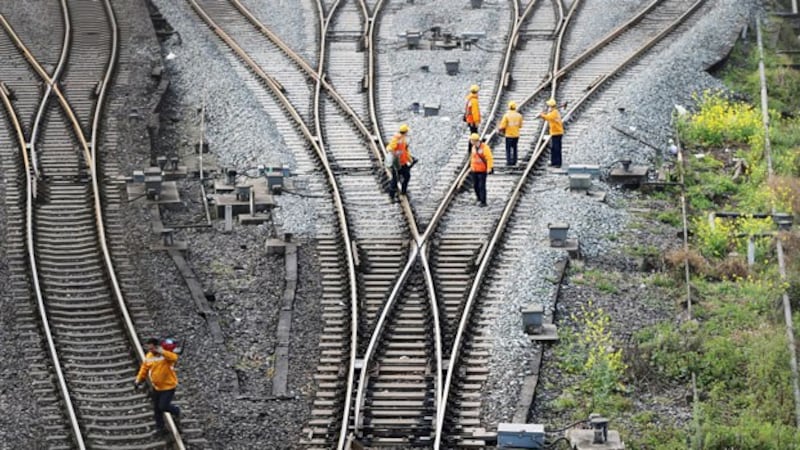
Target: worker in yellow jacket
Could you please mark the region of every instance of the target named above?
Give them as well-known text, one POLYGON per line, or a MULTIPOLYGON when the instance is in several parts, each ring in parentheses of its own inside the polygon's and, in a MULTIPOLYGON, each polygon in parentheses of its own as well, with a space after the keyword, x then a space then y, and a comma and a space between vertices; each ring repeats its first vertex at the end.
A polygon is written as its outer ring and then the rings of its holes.
POLYGON ((511 101, 508 105, 509 110, 504 115, 498 128, 499 131, 505 135, 506 163, 507 166, 515 166, 517 162, 517 154, 518 142, 523 121, 522 115, 517 110, 517 102, 511 101))
POLYGON ((180 409, 171 403, 174 397, 178 382, 174 367, 178 359, 178 355, 161 347, 158 339, 152 338, 146 342, 148 352, 141 365, 135 380, 135 384, 137 388, 141 387, 148 376, 154 389, 152 397, 154 405, 154 416, 158 432, 165 431, 163 413, 168 411, 178 422, 180 414, 180 409))
POLYGON ((561 167, 562 161, 562 139, 564 131, 562 120, 558 110, 556 100, 550 97, 547 101, 548 110, 539 114, 539 117, 548 122, 549 129, 549 133, 551 137, 551 166, 556 167, 561 167))
MULTIPOLYGON (((478 133, 478 128, 480 124, 481 120, 480 110, 478 97, 479 87, 478 85, 472 85, 470 88, 470 93, 467 95, 463 118, 469 128, 469 133, 478 133)), ((468 143, 468 156, 470 155, 471 149, 468 143)))
POLYGON ((480 206, 483 207, 487 206, 486 201, 486 179, 488 174, 493 172, 493 156, 491 150, 488 145, 480 140, 480 136, 476 133, 472 133, 470 137, 471 156, 470 163, 475 193, 480 206))

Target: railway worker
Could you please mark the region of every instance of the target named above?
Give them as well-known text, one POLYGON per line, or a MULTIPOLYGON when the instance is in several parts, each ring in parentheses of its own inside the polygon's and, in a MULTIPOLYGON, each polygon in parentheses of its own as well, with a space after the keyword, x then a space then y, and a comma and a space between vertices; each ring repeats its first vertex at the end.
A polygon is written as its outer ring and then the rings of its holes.
POLYGON ((515 166, 517 162, 517 150, 520 131, 523 121, 522 115, 517 110, 517 106, 516 102, 512 101, 507 105, 509 109, 504 115, 498 128, 499 131, 505 135, 506 166, 515 166))
POLYGON ((472 174, 473 184, 478 202, 481 207, 487 206, 486 201, 486 182, 487 174, 493 173, 493 158, 491 150, 487 144, 480 140, 480 136, 476 133, 472 133, 469 140, 471 150, 470 165, 472 174))
POLYGON ((158 339, 152 338, 147 341, 147 353, 145 359, 142 363, 135 380, 135 387, 140 388, 149 375, 154 390, 152 396, 154 407, 154 416, 157 428, 160 433, 165 431, 163 412, 169 412, 178 423, 181 410, 175 405, 171 405, 178 382, 174 367, 178 358, 177 354, 162 348, 158 339))
POLYGON ((414 163, 410 153, 407 136, 409 129, 408 124, 402 124, 387 146, 387 158, 391 158, 391 164, 392 178, 389 189, 390 197, 394 200, 396 196, 398 181, 401 185, 401 195, 407 195, 407 189, 411 174, 411 167, 414 163))
MULTIPOLYGON (((465 110, 463 119, 467 124, 471 133, 478 133, 478 127, 481 121, 480 111, 478 97, 479 85, 472 85, 470 88, 470 92, 466 99, 465 110)), ((471 145, 468 144, 468 156, 470 155, 471 149, 471 145)))
POLYGON ((562 161, 562 151, 561 153, 563 132, 564 132, 562 120, 558 110, 556 100, 552 98, 547 100, 548 110, 539 114, 539 117, 548 122, 549 130, 551 138, 551 167, 561 167, 562 161))

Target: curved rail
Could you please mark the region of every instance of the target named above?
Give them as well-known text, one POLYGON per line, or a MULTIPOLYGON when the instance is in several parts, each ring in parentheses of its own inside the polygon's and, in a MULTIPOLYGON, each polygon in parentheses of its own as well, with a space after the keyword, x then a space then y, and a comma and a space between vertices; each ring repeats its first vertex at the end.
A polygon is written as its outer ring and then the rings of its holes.
MULTIPOLYGON (((32 166, 37 179, 40 175, 35 148, 38 136, 41 121, 43 120, 44 114, 52 92, 52 84, 47 84, 35 118, 33 124, 30 139, 32 166)), ((71 36, 69 22, 69 9, 67 6, 66 1, 62 1, 61 3, 65 26, 64 34, 61 53, 56 67, 53 72, 52 77, 54 83, 57 83, 66 63, 68 49, 70 45, 70 40, 71 36)), ((34 183, 33 195, 36 199, 37 189, 34 183)), ((36 184, 36 178, 32 181, 36 184)))
MULTIPOLYGON (((358 289, 353 250, 352 240, 350 236, 348 222, 341 195, 335 177, 319 140, 306 125, 287 97, 282 92, 279 85, 221 28, 215 22, 195 0, 189 0, 193 8, 201 18, 245 63, 267 86, 295 122, 308 142, 312 147, 324 169, 328 183, 332 191, 340 229, 344 242, 343 246, 346 254, 351 310, 351 336, 354 342, 357 338, 358 314, 358 300, 357 295, 358 289)), ((357 346, 351 346, 350 353, 350 368, 347 376, 350 381, 354 378, 353 372, 356 358, 357 346)))
MULTIPOLYGON (((410 217, 409 222, 413 224, 412 231, 416 245, 412 247, 411 253, 385 304, 371 337, 364 355, 364 363, 360 375, 355 403, 354 422, 354 430, 357 435, 362 425, 361 417, 366 391, 369 363, 374 356, 380 339, 388 319, 409 279, 417 259, 422 263, 422 272, 428 295, 434 330, 434 352, 436 357, 435 372, 434 402, 437 410, 441 402, 443 389, 441 320, 439 316, 436 293, 433 276, 424 246, 424 239, 417 230, 415 220, 410 217)), ((378 0, 370 15, 368 6, 364 0, 359 0, 367 26, 363 41, 368 54, 367 79, 368 106, 376 141, 381 148, 385 148, 377 112, 375 83, 376 75, 376 51, 374 43, 377 20, 384 4, 384 0, 378 0)), ((401 201, 407 216, 413 215, 411 207, 406 197, 401 197, 401 201)), ((338 449, 342 448, 341 441, 338 449)))
MULTIPOLYGON (((368 19, 367 30, 364 40, 368 53, 368 95, 373 128, 372 133, 354 111, 334 88, 327 81, 324 73, 326 62, 325 53, 327 32, 332 18, 341 2, 336 0, 325 16, 323 4, 319 0, 316 5, 320 15, 321 39, 320 54, 317 71, 313 70, 310 65, 264 24, 238 0, 230 0, 237 10, 311 78, 316 82, 314 107, 317 112, 322 88, 343 109, 366 139, 377 163, 383 162, 383 152, 384 144, 375 111, 374 64, 373 38, 375 19, 380 12, 383 1, 379 1, 374 8, 372 18, 368 19)), ((427 258, 419 250, 420 236, 412 210, 407 198, 401 196, 400 201, 414 240, 418 244, 413 247, 405 265, 382 310, 363 358, 363 367, 367 367, 375 352, 379 338, 408 278, 411 273, 418 258, 422 259, 423 274, 426 285, 433 318, 434 334, 434 345, 436 356, 436 374, 435 401, 438 407, 442 390, 442 349, 440 320, 436 306, 436 297, 433 278, 427 258)), ((338 442, 338 448, 344 448, 350 421, 349 414, 351 402, 353 380, 348 380, 346 391, 342 424, 338 442)), ((355 399, 354 427, 357 433, 360 426, 360 416, 366 388, 368 371, 362 369, 359 376, 358 389, 355 399)), ((317 113, 314 120, 318 137, 322 135, 322 127, 317 113)), ((355 359, 352 359, 348 374, 355 373, 355 359)), ((366 16, 367 6, 362 1, 361 6, 366 16)), ((355 337, 350 347, 355 347, 356 343, 355 337)), ((388 169, 383 169, 386 175, 390 176, 388 169)), ((324 143, 320 142, 320 147, 324 149, 324 143)))
MULTIPOLYGON (((447 403, 461 347, 464 340, 472 309, 480 292, 483 280, 488 271, 493 255, 496 250, 520 198, 528 177, 535 167, 538 157, 542 155, 546 147, 546 141, 541 141, 535 150, 534 154, 527 165, 502 213, 496 228, 489 242, 469 293, 464 311, 460 321, 455 341, 454 341, 443 394, 442 409, 439 411, 437 425, 442 423, 447 410, 447 403)), ((571 116, 586 102, 614 75, 620 72, 633 62, 638 59, 648 50, 685 21, 690 16, 706 1, 698 0, 688 10, 665 29, 645 43, 636 51, 598 81, 583 95, 567 113, 565 117, 571 116)), ((442 441, 436 441, 434 448, 438 450, 442 441)), ((437 432, 437 438, 442 433, 437 432)))
POLYGON ((0 96, 5 107, 9 118, 16 132, 25 170, 26 181, 25 200, 25 214, 26 244, 30 268, 37 306, 47 344, 48 352, 53 363, 57 381, 75 443, 78 449, 84 450, 86 447, 78 419, 74 408, 66 381, 61 368, 61 364, 47 316, 46 309, 38 275, 38 266, 36 260, 34 246, 33 217, 34 199, 32 193, 33 184, 32 166, 21 125, 11 102, 5 90, 0 87, 0 96))
MULTIPOLYGON (((118 56, 119 34, 113 8, 109 0, 104 0, 103 5, 107 14, 112 33, 111 52, 100 87, 92 117, 91 144, 87 141, 79 121, 73 109, 61 91, 55 79, 50 77, 27 48, 4 17, 0 14, 0 21, 28 62, 48 86, 48 96, 51 90, 58 98, 62 108, 69 121, 82 149, 92 182, 92 196, 96 230, 98 234, 98 244, 103 255, 104 268, 116 300, 119 313, 122 317, 124 330, 140 363, 144 360, 145 356, 119 284, 111 255, 107 245, 101 197, 101 190, 97 180, 98 173, 95 161, 96 145, 99 132, 99 126, 105 99, 118 56)), ((170 414, 166 413, 165 419, 177 449, 181 450, 185 448, 178 430, 170 414)), ((65 33, 70 35, 71 31, 66 0, 62 0, 62 9, 65 15, 65 33)), ((63 49, 55 75, 60 73, 66 61, 67 51, 63 49)), ((32 245, 33 241, 32 216, 32 204, 29 211, 31 223, 29 231, 30 235, 30 251, 34 252, 32 245)), ((41 318, 49 336, 50 333, 47 316, 43 310, 41 318)), ((37 294, 44 305, 36 274, 35 279, 37 294)), ((29 187, 35 190, 35 183, 28 172, 29 187)), ((60 384, 63 378, 60 365, 56 364, 60 384)), ((65 392, 65 402, 69 402, 69 393, 65 392)), ((34 259, 36 254, 31 254, 30 258, 34 259)), ((55 347, 51 347, 51 351, 56 352, 55 347)), ((44 98, 43 105, 48 100, 44 98)), ((75 413, 71 410, 70 415, 75 413)), ((51 346, 55 343, 49 342, 51 346)))

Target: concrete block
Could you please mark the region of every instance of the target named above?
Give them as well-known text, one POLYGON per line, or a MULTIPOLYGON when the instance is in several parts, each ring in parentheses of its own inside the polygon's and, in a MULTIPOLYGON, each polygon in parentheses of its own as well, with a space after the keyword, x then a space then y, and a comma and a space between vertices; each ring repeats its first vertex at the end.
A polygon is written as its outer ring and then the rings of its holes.
POLYGON ((533 303, 522 310, 523 325, 524 329, 527 334, 533 334, 542 327, 544 314, 544 306, 538 303, 533 303))
POLYGON ((459 70, 460 60, 447 60, 444 62, 447 75, 453 76, 458 74, 459 70))
POLYGON ((570 190, 587 191, 591 188, 591 177, 589 174, 579 173, 574 174, 569 174, 569 180, 570 190))
POLYGON ((549 232, 549 237, 551 242, 551 246, 558 247, 563 245, 567 238, 567 234, 570 226, 566 223, 552 223, 548 224, 549 232))
POLYGON ((285 255, 286 243, 279 239, 274 238, 270 238, 266 240, 266 250, 268 255, 285 255))

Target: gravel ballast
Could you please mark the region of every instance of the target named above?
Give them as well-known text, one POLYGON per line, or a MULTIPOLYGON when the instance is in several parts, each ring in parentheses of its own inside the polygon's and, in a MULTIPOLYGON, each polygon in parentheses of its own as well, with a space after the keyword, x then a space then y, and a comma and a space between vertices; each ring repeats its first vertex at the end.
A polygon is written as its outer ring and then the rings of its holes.
MULTIPOLYGON (((181 228, 175 238, 188 244, 186 259, 207 292, 222 329, 223 342, 216 344, 168 254, 149 250, 159 239, 151 228, 150 210, 143 199, 131 200, 126 215, 127 243, 155 324, 154 334, 177 336, 187 347, 179 365, 179 402, 213 448, 298 448, 315 389, 312 377, 318 359, 320 274, 313 248, 314 224, 323 200, 282 196, 273 220, 259 226, 236 226, 229 234, 218 221, 209 228, 181 228), (265 255, 264 240, 274 233, 276 224, 297 236, 299 273, 290 345, 289 397, 271 398, 271 374, 284 278, 283 257, 265 255)), ((116 87, 112 95, 124 97, 124 107, 114 111, 121 124, 119 148, 126 151, 109 156, 125 176, 150 164, 152 157, 145 120, 129 120, 132 111, 144 118, 157 101, 151 69, 162 64, 171 83, 165 98, 155 152, 189 154, 198 138, 198 106, 206 104, 206 138, 221 167, 247 168, 262 164, 296 168, 295 152, 286 146, 276 124, 286 118, 269 116, 256 98, 253 81, 230 67, 239 63, 185 2, 152 1, 177 33, 157 43, 144 1, 115 4, 118 19, 132 22, 132 37, 121 45, 130 61, 128 84, 116 87)), ((506 2, 486 2, 482 10, 471 10, 467 0, 418 0, 412 4, 395 0, 381 30, 380 64, 391 67, 392 93, 379 107, 386 138, 404 121, 411 125, 411 148, 420 160, 413 173, 409 195, 419 211, 437 203, 438 186, 463 157, 465 128, 459 119, 469 84, 481 84, 481 111, 487 114, 511 13, 506 2), (407 51, 397 34, 410 30, 423 31, 436 24, 456 33, 479 30, 487 34, 472 51, 407 51), (427 117, 410 112, 412 102, 441 104, 439 116, 427 117), (461 74, 452 77, 444 74, 444 60, 461 60, 461 74)), ((585 267, 634 272, 637 267, 625 248, 642 241, 663 249, 672 243, 657 232, 631 232, 629 225, 639 220, 625 210, 639 195, 598 185, 609 193, 605 204, 569 193, 566 177, 547 175, 533 182, 526 205, 530 205, 525 251, 518 253, 519 276, 506 281, 506 298, 487 334, 494 338, 482 418, 487 429, 510 420, 535 349, 522 332, 518 310, 534 299, 552 299, 554 263, 565 255, 546 246, 547 223, 562 221, 570 223, 570 237, 580 238, 585 267)), ((651 164, 661 155, 609 128, 613 124, 665 149, 674 104, 690 105, 692 93, 723 86, 704 70, 726 53, 758 1, 717 0, 693 30, 645 61, 646 68, 614 82, 626 85, 605 111, 591 111, 591 134, 565 136, 575 142, 564 162, 607 165, 625 156, 641 164, 651 164)), ((612 315, 614 337, 625 341, 633 330, 656 321, 672 319, 672 309, 659 301, 641 302, 642 297, 652 297, 652 286, 632 282, 621 285, 621 293, 611 297, 567 278, 555 314, 559 327, 577 327, 568 317, 591 299, 612 315)), ((309 2, 250 0, 244 3, 266 21, 312 64, 316 59, 315 32, 318 20, 309 2)), ((3 385, 0 406, 6 413, 0 421, 0 448, 16 448, 29 441, 35 412, 22 406, 31 395, 29 385, 3 385)), ((564 53, 567 61, 646 3, 642 0, 626 0, 608 9, 606 0, 587 0, 584 12, 572 26, 582 26, 587 36, 564 53)), ((563 416, 545 406, 572 379, 557 372, 548 349, 531 421, 562 425, 563 416)), ((199 223, 204 217, 196 180, 179 182, 182 203, 162 213, 166 224, 199 223)), ((677 425, 689 419, 686 405, 657 403, 646 395, 637 400, 635 409, 655 409, 677 425)), ((54 38, 35 34, 36 21, 16 27, 31 36, 32 50, 51 53, 54 38)), ((40 1, 26 5, 6 17, 14 24, 42 15, 40 1)), ((14 349, 14 317, 6 313, 0 320, 0 343, 14 349)), ((0 289, 8 279, 4 250, 0 243, 0 289)), ((17 358, 6 353, 0 361, 8 369, 17 358)), ((0 307, 13 311, 6 296, 0 298, 0 307)), ((5 229, 5 212, 0 210, 0 221, 5 229)))

